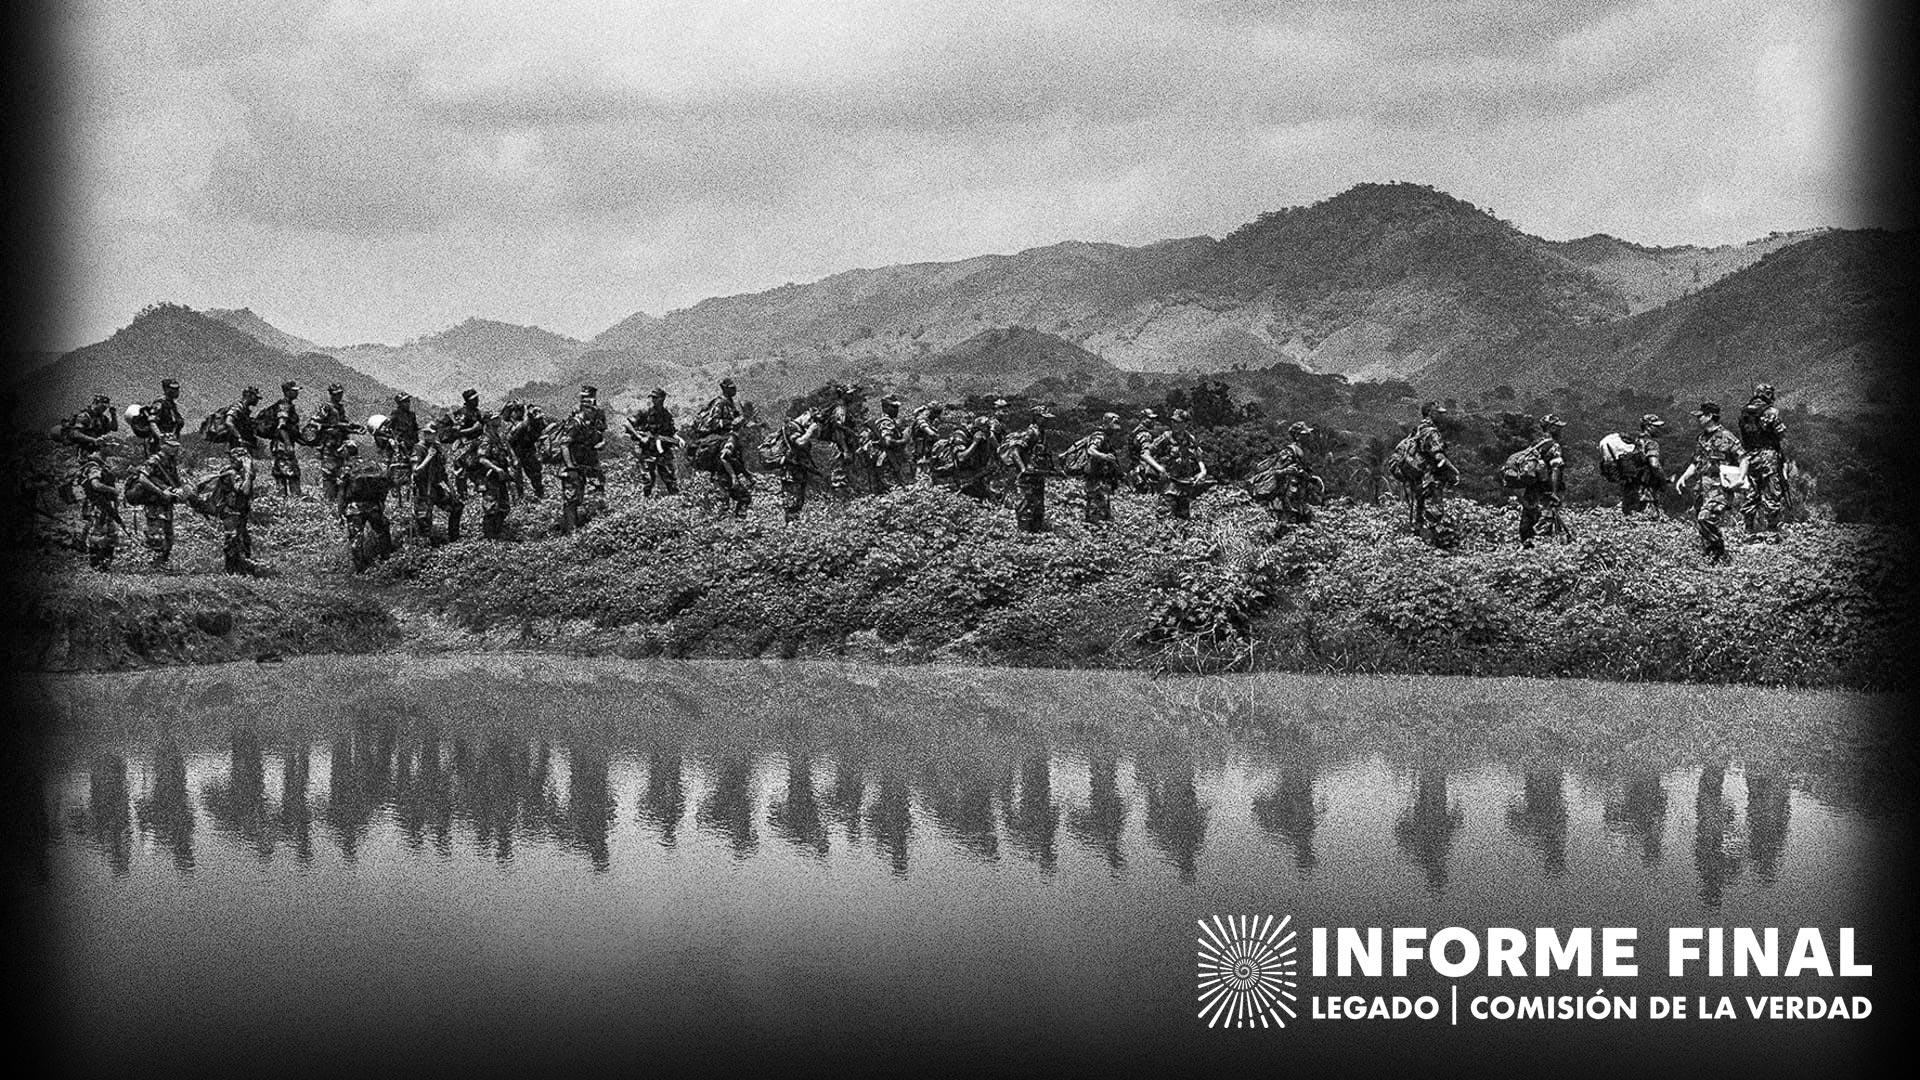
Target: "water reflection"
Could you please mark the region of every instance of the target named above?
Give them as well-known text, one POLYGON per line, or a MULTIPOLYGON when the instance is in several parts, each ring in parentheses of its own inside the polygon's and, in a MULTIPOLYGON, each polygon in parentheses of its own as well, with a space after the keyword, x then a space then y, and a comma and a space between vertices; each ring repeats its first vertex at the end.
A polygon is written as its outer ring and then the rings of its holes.
MULTIPOLYGON (((634 699, 628 686, 568 685, 547 701, 520 708, 512 695, 521 691, 498 685, 483 723, 430 703, 455 697, 442 686, 370 688, 337 711, 277 728, 257 721, 194 728, 185 715, 161 718, 158 737, 88 749, 66 775, 61 835, 96 855, 113 878, 156 862, 185 874, 211 857, 195 843, 206 834, 216 856, 312 869, 318 845, 330 844, 349 868, 367 856, 369 847, 506 865, 529 847, 558 853, 598 874, 624 860, 690 845, 711 847, 740 862, 765 852, 761 830, 806 863, 871 860, 896 877, 931 860, 977 865, 1002 864, 1045 878, 1094 871, 1110 877, 1157 876, 1187 884, 1260 864, 1262 874, 1324 875, 1328 866, 1350 866, 1357 838, 1389 838, 1377 855, 1416 872, 1430 895, 1443 895, 1466 875, 1484 877, 1495 845, 1525 852, 1540 879, 1628 871, 1687 876, 1702 908, 1717 910, 1752 866, 1746 887, 1772 888, 1791 864, 1797 778, 1809 774, 1783 758, 1714 756, 1702 763, 1534 752, 1511 760, 1434 734, 1450 723, 1498 727, 1500 714, 1483 702, 1452 713, 1429 701, 1415 738, 1382 738, 1333 708, 1300 708, 1291 722, 1251 714, 1245 701, 1208 703, 1190 687, 1116 722, 1034 725, 1020 709, 969 708, 961 696, 933 700, 920 720, 901 723, 884 695, 862 683, 845 691, 842 715, 816 723, 792 721, 785 698, 769 691, 740 710, 708 709, 716 695, 687 690, 655 696, 693 710, 669 724, 616 712, 601 724, 574 721, 634 699), (1670 808, 1667 786, 1695 788, 1691 863, 1662 867, 1670 808), (1176 723, 1184 715, 1223 717, 1208 735, 1176 723), (654 843, 620 845, 623 829, 654 843)), ((254 716, 243 696, 228 692, 222 713, 254 716)))

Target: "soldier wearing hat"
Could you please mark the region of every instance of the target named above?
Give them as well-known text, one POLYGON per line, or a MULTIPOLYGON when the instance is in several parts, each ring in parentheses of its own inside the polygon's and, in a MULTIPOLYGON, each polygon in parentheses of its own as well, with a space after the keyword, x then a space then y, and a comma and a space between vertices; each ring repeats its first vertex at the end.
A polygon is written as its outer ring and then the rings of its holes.
POLYGON ((752 502, 752 476, 746 461, 746 442, 748 421, 743 417, 735 417, 732 430, 725 435, 716 457, 716 469, 709 474, 727 500, 732 515, 737 518, 746 517, 752 502))
POLYGON ((62 425, 62 433, 68 442, 80 448, 81 453, 104 448, 104 438, 119 428, 119 417, 112 408, 110 398, 104 394, 96 394, 87 408, 76 414, 62 425))
POLYGON ((1565 421, 1553 413, 1547 413, 1539 423, 1540 437, 1530 449, 1537 456, 1540 472, 1521 489, 1520 541, 1523 548, 1531 548, 1541 520, 1548 509, 1558 511, 1564 486, 1564 454, 1558 435, 1566 426, 1565 421))
POLYGON ((600 455, 607 429, 606 417, 599 405, 596 386, 586 385, 580 390, 578 406, 563 423, 561 443, 563 499, 560 526, 562 532, 569 532, 586 524, 590 516, 586 499, 590 486, 597 494, 604 495, 604 476, 600 463, 600 455))
POLYGON ((1090 524, 1112 522, 1111 498, 1120 483, 1125 442, 1120 416, 1112 411, 1102 415, 1098 429, 1091 435, 1086 445, 1086 462, 1083 477, 1083 513, 1085 521, 1090 524))
POLYGON ((1151 407, 1142 410, 1130 433, 1129 440, 1133 466, 1133 483, 1136 494, 1157 495, 1164 489, 1164 479, 1146 464, 1147 452, 1152 445, 1165 431, 1160 414, 1151 407))
POLYGON ((1623 516, 1632 517, 1651 508, 1655 516, 1659 514, 1658 498, 1667 481, 1660 460, 1659 431, 1667 425, 1658 415, 1649 413, 1641 417, 1630 458, 1618 463, 1621 488, 1621 503, 1623 516))
POLYGON ((178 439, 185 428, 185 419, 179 405, 180 385, 176 379, 168 378, 161 382, 162 396, 151 403, 147 411, 148 418, 162 435, 178 439))
POLYGON ((253 495, 255 465, 247 446, 236 444, 228 447, 223 469, 215 477, 209 494, 207 510, 221 523, 223 535, 223 570, 230 574, 257 574, 261 568, 253 562, 249 522, 253 495))
POLYGON ((522 499, 530 487, 535 500, 543 500, 545 491, 540 444, 551 425, 540 405, 528 402, 512 402, 502 411, 506 424, 506 440, 514 455, 514 485, 516 497, 522 499))
POLYGON ((414 410, 411 395, 398 392, 394 397, 394 411, 389 415, 386 430, 386 438, 392 449, 390 460, 411 463, 414 449, 420 439, 420 427, 418 415, 414 410))
POLYGON ((184 498, 179 471, 180 443, 172 438, 163 438, 154 452, 139 466, 128 487, 128 500, 143 507, 145 545, 152 553, 152 564, 163 569, 169 565, 175 531, 175 505, 184 498))
POLYGON ((1199 445, 1189 428, 1190 411, 1176 408, 1171 412, 1169 427, 1152 441, 1142 453, 1141 461, 1161 480, 1162 510, 1175 520, 1190 520, 1191 500, 1208 486, 1208 472, 1199 445))
POLYGON ((282 397, 265 411, 264 435, 269 441, 273 476, 282 496, 301 497, 301 476, 296 447, 304 443, 311 444, 313 438, 304 431, 296 403, 301 388, 295 381, 282 383, 282 397))
POLYGON ((1731 563, 1721 525, 1732 504, 1732 492, 1744 483, 1742 469, 1744 453, 1740 440, 1721 423, 1721 408, 1716 402, 1702 402, 1695 414, 1700 431, 1696 452, 1691 463, 1675 482, 1676 489, 1683 492, 1689 480, 1698 484, 1699 507, 1696 516, 1700 547, 1711 565, 1731 563))
POLYGON ((260 437, 257 428, 255 410, 261 398, 261 392, 257 386, 249 385, 243 389, 239 402, 224 408, 207 418, 202 427, 203 433, 209 442, 222 443, 243 448, 250 453, 259 447, 260 437))
POLYGON ((786 420, 775 444, 777 451, 767 462, 777 469, 781 478, 783 519, 788 524, 795 522, 803 511, 810 482, 819 475, 813 463, 812 446, 822 438, 826 426, 820 413, 812 409, 802 409, 797 415, 786 420))
POLYGON ((821 440, 832 448, 828 479, 831 490, 843 495, 849 491, 851 484, 850 464, 856 455, 855 443, 863 411, 860 388, 850 381, 835 388, 835 403, 818 416, 821 440))
POLYGON ((340 502, 342 475, 347 463, 345 447, 352 444, 352 434, 365 429, 350 420, 344 400, 344 386, 335 382, 328 387, 329 400, 316 412, 314 419, 314 441, 319 457, 323 501, 333 504, 340 502))
POLYGON ((941 402, 931 401, 917 407, 912 416, 910 426, 910 438, 912 450, 912 471, 915 477, 925 476, 931 481, 931 472, 929 460, 933 447, 942 437, 941 424, 944 407, 941 402))
POLYGON ((450 466, 448 444, 431 434, 416 444, 409 473, 414 535, 422 542, 432 543, 432 523, 435 508, 443 509, 447 517, 446 541, 458 541, 465 502, 464 484, 457 481, 450 466))
POLYGON ((1045 422, 1056 418, 1049 406, 1043 404, 1035 410, 1028 427, 1009 433, 1001 442, 1001 460, 1013 470, 1013 482, 1016 495, 1015 512, 1016 525, 1022 532, 1037 533, 1045 531, 1045 485, 1048 477, 1059 475, 1045 437, 1045 422))
POLYGON ((1786 427, 1775 404, 1776 392, 1772 384, 1763 382, 1756 385, 1739 418, 1739 437, 1746 456, 1746 471, 1750 490, 1741 510, 1748 531, 1770 541, 1777 541, 1786 505, 1786 483, 1784 473, 1784 439, 1786 427))
POLYGON ((641 483, 643 497, 653 497, 656 482, 663 488, 666 495, 678 494, 675 448, 679 445, 674 417, 665 404, 668 392, 662 387, 655 387, 649 394, 649 405, 626 420, 627 435, 635 443, 635 464, 637 476, 641 483))
POLYGON ((737 389, 732 377, 723 377, 719 382, 719 394, 710 400, 700 411, 695 422, 693 434, 696 438, 714 435, 724 436, 733 430, 733 421, 742 415, 742 411, 736 399, 737 389))
POLYGON ((913 482, 913 463, 910 445, 911 430, 899 414, 902 399, 890 394, 880 400, 881 415, 868 423, 862 443, 861 450, 871 477, 875 494, 884 494, 895 486, 907 486, 913 482))

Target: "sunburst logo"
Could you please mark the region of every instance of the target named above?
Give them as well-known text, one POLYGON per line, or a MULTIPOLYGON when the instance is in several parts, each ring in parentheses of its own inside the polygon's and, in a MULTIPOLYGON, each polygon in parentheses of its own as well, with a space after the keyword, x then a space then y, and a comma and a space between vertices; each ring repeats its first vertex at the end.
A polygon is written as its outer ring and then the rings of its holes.
POLYGON ((1288 928, 1291 916, 1282 917, 1276 924, 1272 916, 1217 916, 1199 921, 1198 956, 1198 1015, 1210 1027, 1285 1027, 1287 1018, 1295 1018, 1297 959, 1296 933, 1288 928))

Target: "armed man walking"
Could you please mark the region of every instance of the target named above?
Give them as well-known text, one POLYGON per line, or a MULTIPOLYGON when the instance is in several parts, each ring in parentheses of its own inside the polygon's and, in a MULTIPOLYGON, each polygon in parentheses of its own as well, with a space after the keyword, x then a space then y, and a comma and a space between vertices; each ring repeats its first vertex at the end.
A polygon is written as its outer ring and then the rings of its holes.
POLYGON ((87 552, 90 568, 104 572, 110 568, 123 524, 120 513, 121 488, 101 449, 94 449, 87 453, 81 469, 80 486, 83 497, 81 544, 87 552))
POLYGON ((916 409, 912 415, 911 432, 913 474, 915 483, 924 476, 930 483, 932 479, 930 459, 934 445, 942 438, 941 423, 944 407, 940 402, 927 402, 916 409))
POLYGON ((1142 461, 1163 484, 1161 494, 1163 511, 1175 520, 1190 520, 1192 499, 1206 487, 1208 472, 1197 441, 1189 429, 1190 413, 1182 408, 1171 413, 1169 428, 1155 439, 1142 453, 1142 461))
POLYGON ((1147 407, 1141 413, 1130 434, 1130 447, 1133 465, 1133 486, 1136 494, 1158 495, 1164 488, 1164 479, 1147 464, 1148 450, 1163 432, 1158 411, 1147 407))
POLYGON ((358 443, 348 440, 341 451, 343 474, 339 483, 339 509, 346 523, 349 554, 355 573, 365 572, 374 562, 386 560, 393 547, 390 525, 385 512, 385 504, 392 482, 384 462, 360 462, 358 443))
POLYGON ((145 545, 152 553, 152 566, 165 569, 169 564, 175 536, 175 506, 183 497, 179 472, 180 444, 175 440, 168 438, 161 441, 157 450, 146 458, 127 485, 127 501, 143 507, 145 545))
POLYGON ((777 469, 781 478, 783 520, 790 524, 798 519, 805 505, 810 480, 818 474, 813 462, 812 446, 820 439, 825 425, 814 410, 806 409, 786 421, 775 443, 775 453, 769 456, 769 463, 777 469))
POLYGON ((236 446, 251 452, 259 448, 260 441, 255 410, 261 400, 261 392, 257 386, 249 385, 243 389, 239 402, 225 407, 207 418, 202 425, 203 436, 210 442, 236 446))
POLYGON ((1046 442, 1044 424, 1056 417, 1048 406, 1043 405, 1034 411, 1031 423, 1025 428, 1009 433, 1001 443, 1002 461, 1012 469, 1016 494, 1015 517, 1017 527, 1023 532, 1036 533, 1045 532, 1045 488, 1047 478, 1058 474, 1054 467, 1052 453, 1046 442))
POLYGON ((1447 410, 1438 402, 1428 401, 1421 406, 1421 419, 1413 435, 1417 479, 1412 486, 1413 504, 1412 513, 1417 533, 1435 547, 1450 548, 1458 541, 1455 528, 1443 505, 1443 492, 1458 483, 1459 473, 1447 454, 1447 444, 1439 425, 1447 410))
POLYGON ((1294 526, 1308 524, 1312 519, 1310 500, 1314 478, 1310 458, 1302 443, 1314 432, 1308 423, 1296 421, 1288 429, 1289 441, 1273 455, 1258 464, 1249 482, 1249 492, 1254 501, 1265 506, 1274 521, 1273 537, 1276 541, 1285 536, 1294 526))
POLYGON ((1784 442, 1786 427, 1775 404, 1776 392, 1772 384, 1763 382, 1756 385, 1739 418, 1739 437, 1746 456, 1746 474, 1750 490, 1742 509, 1747 532, 1777 543, 1786 505, 1784 442))
POLYGON ((215 478, 209 494, 208 509, 220 522, 223 533, 223 571, 229 574, 258 574, 261 568, 252 560, 250 523, 255 471, 252 455, 243 444, 228 447, 224 468, 215 478))
POLYGON ((492 540, 505 539, 506 523, 512 499, 512 484, 516 463, 514 452, 506 440, 504 423, 500 417, 492 416, 487 419, 478 448, 469 467, 473 485, 481 493, 482 537, 492 540))
POLYGON ((679 445, 673 414, 665 406, 667 391, 662 387, 656 387, 649 393, 649 406, 627 420, 627 435, 634 442, 637 478, 642 483, 642 497, 653 498, 656 484, 662 486, 665 495, 676 495, 678 489, 674 449, 679 445))
POLYGON ((1523 548, 1532 548, 1542 516, 1550 509, 1555 515, 1550 527, 1559 528, 1557 514, 1564 489, 1565 459, 1558 435, 1567 424, 1555 414, 1549 412, 1539 423, 1541 437, 1528 451, 1537 462, 1537 469, 1521 489, 1520 543, 1523 548))
POLYGON ((1122 456, 1125 440, 1118 413, 1109 412, 1102 414, 1100 426, 1087 443, 1083 483, 1083 514, 1087 524, 1112 522, 1112 496, 1119 486, 1122 473, 1122 456))
POLYGON ((721 488, 733 516, 737 518, 746 518, 752 499, 752 478, 746 460, 746 444, 748 421, 743 417, 735 417, 731 431, 727 433, 716 455, 716 469, 709 474, 715 484, 721 488))
POLYGON ((1689 480, 1698 483, 1699 507, 1696 517, 1700 547, 1711 565, 1730 564, 1722 526, 1725 516, 1731 506, 1733 491, 1745 484, 1741 468, 1744 458, 1740 440, 1722 425, 1720 405, 1702 401, 1695 415, 1700 431, 1696 453, 1690 465, 1675 482, 1675 489, 1683 493, 1689 480))
POLYGON ((1658 494, 1665 488, 1667 481, 1660 458, 1659 431, 1666 426, 1665 421, 1655 414, 1646 414, 1641 419, 1631 450, 1616 460, 1615 465, 1621 489, 1621 505, 1623 515, 1630 518, 1650 510, 1654 517, 1659 516, 1658 494))
POLYGON ((860 449, 872 481, 872 489, 875 494, 885 494, 895 486, 908 486, 913 482, 914 464, 909 443, 909 428, 899 415, 901 401, 897 396, 889 395, 880 400, 881 415, 868 424, 860 449))
POLYGON ((604 495, 604 476, 600 463, 600 451, 606 435, 606 418, 598 403, 596 386, 584 385, 579 394, 579 403, 563 424, 561 436, 562 472, 562 509, 560 527, 562 532, 570 532, 586 524, 591 515, 585 501, 590 487, 598 495, 604 495))
POLYGON ((155 428, 163 435, 178 440, 185 428, 185 419, 179 405, 180 385, 175 379, 169 378, 161 382, 162 396, 151 403, 146 411, 155 428))
POLYGON ((351 437, 361 427, 349 419, 344 399, 344 386, 335 382, 328 387, 329 400, 316 412, 314 419, 315 433, 313 442, 320 461, 321 499, 331 505, 340 502, 341 477, 347 462, 346 446, 351 444, 351 437))
POLYGON ((301 476, 297 453, 298 446, 310 440, 304 432, 296 403, 301 388, 295 381, 282 383, 282 397, 265 412, 265 436, 269 440, 273 475, 281 495, 289 497, 302 497, 301 476))

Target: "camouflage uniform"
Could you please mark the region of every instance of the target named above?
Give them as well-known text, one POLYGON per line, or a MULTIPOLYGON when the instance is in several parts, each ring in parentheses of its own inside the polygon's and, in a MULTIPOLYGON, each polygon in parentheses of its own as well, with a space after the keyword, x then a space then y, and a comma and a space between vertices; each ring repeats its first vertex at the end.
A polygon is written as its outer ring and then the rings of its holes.
POLYGON ((1117 425, 1119 419, 1111 414, 1089 444, 1083 482, 1083 515, 1087 523, 1112 522, 1111 496, 1118 486, 1121 476, 1122 437, 1117 425))
POLYGON ((151 455, 159 451, 162 441, 166 438, 154 423, 146 407, 137 405, 128 411, 127 424, 130 434, 142 443, 146 454, 151 455))
POLYGON ((1042 421, 1052 418, 1052 413, 1042 410, 1029 427, 1009 435, 1003 442, 1003 459, 1015 470, 1014 481, 1017 498, 1015 509, 1016 524, 1021 531, 1035 533, 1045 531, 1045 488, 1047 476, 1053 472, 1053 458, 1046 441, 1042 421))
POLYGON ((515 462, 514 452, 499 435, 496 426, 482 441, 469 470, 481 498, 483 538, 503 539, 512 496, 512 479, 515 462))
POLYGON ((960 454, 952 479, 957 493, 984 502, 989 501, 994 496, 991 488, 992 468, 996 462, 998 444, 994 436, 992 422, 987 418, 981 417, 974 420, 969 430, 967 445, 960 454))
POLYGON ((1164 487, 1160 493, 1162 511, 1176 520, 1190 520, 1192 502, 1200 483, 1205 477, 1205 468, 1197 441, 1184 428, 1174 427, 1160 434, 1147 448, 1141 457, 1162 480, 1164 487))
POLYGON ((1785 510, 1786 496, 1784 470, 1783 443, 1786 427, 1773 403, 1773 388, 1763 383, 1743 409, 1739 421, 1739 437, 1746 455, 1749 492, 1742 511, 1748 533, 1764 534, 1770 539, 1777 538, 1785 510))
POLYGON ((252 574, 259 568, 252 561, 250 521, 254 479, 254 465, 251 457, 242 445, 229 448, 227 465, 215 479, 208 508, 220 521, 223 532, 224 572, 231 574, 252 574))
POLYGON ((225 407, 209 419, 205 427, 210 441, 236 446, 252 451, 258 448, 260 441, 254 409, 258 402, 259 391, 249 386, 238 403, 225 407))
POLYGON ((856 389, 850 385, 842 388, 839 400, 828 413, 821 427, 821 436, 832 449, 828 478, 830 489, 837 493, 848 492, 851 482, 849 464, 855 457, 854 444, 859 406, 855 397, 856 389))
POLYGON ((321 491, 322 499, 329 503, 337 503, 340 498, 340 484, 347 457, 344 448, 348 443, 356 426, 349 420, 342 396, 336 387, 329 390, 330 400, 321 406, 314 417, 315 433, 314 442, 320 462, 321 491))
MULTIPOLYGON (((369 462, 363 465, 349 465, 340 485, 340 508, 347 525, 349 553, 356 573, 364 572, 373 562, 386 560, 393 547, 391 528, 385 513, 385 503, 391 481, 384 463, 369 462)), ((357 458, 357 448, 349 442, 350 449, 343 456, 349 463, 357 458)))
POLYGON ((569 532, 586 524, 592 514, 585 504, 590 485, 596 493, 604 493, 604 477, 600 463, 600 450, 606 431, 606 417, 595 401, 596 394, 583 390, 579 405, 564 423, 561 531, 569 532))
POLYGON ((938 426, 944 409, 939 403, 929 402, 916 409, 912 416, 910 431, 913 461, 913 472, 915 481, 924 474, 931 481, 930 457, 933 445, 942 437, 938 426))
POLYGON ((550 425, 539 406, 524 403, 515 411, 506 436, 515 460, 515 482, 516 494, 530 487, 535 500, 544 499, 544 485, 543 466, 540 457, 540 442, 550 425))
POLYGON ((1432 416, 1423 416, 1414 434, 1414 446, 1419 477, 1413 487, 1413 515, 1417 523, 1416 531, 1436 547, 1450 547, 1457 541, 1454 526, 1443 505, 1443 494, 1451 479, 1458 475, 1446 454, 1447 443, 1432 416))
POLYGON ((163 448, 147 457, 136 473, 133 483, 145 491, 146 499, 142 502, 145 546, 153 553, 152 562, 157 566, 168 565, 174 543, 175 521, 174 509, 180 493, 180 480, 178 470, 178 444, 169 441, 163 448))
POLYGON ((1303 424, 1295 424, 1290 430, 1291 440, 1257 467, 1252 494, 1256 502, 1263 502, 1274 521, 1274 534, 1277 540, 1294 526, 1308 523, 1313 519, 1309 502, 1312 478, 1310 457, 1299 441, 1310 429, 1303 424))
POLYGON ((635 462, 644 497, 652 497, 656 483, 663 485, 666 496, 678 494, 677 475, 674 451, 676 443, 676 425, 672 414, 664 405, 665 393, 654 394, 650 407, 630 418, 629 426, 636 444, 635 462))
POLYGON ((899 402, 897 398, 888 397, 882 400, 882 415, 871 422, 862 449, 876 494, 884 494, 893 487, 911 485, 914 478, 914 463, 912 459, 908 425, 898 416, 899 402))
POLYGON ((119 428, 119 416, 111 409, 110 399, 105 395, 96 395, 91 405, 86 409, 76 414, 62 425, 61 433, 65 440, 79 448, 83 453, 104 448, 103 438, 119 428))
POLYGON ((1533 445, 1546 471, 1546 476, 1527 483, 1521 490, 1521 513, 1519 527, 1520 541, 1523 547, 1530 547, 1537 533, 1539 523, 1547 506, 1558 506, 1563 488, 1564 454, 1558 439, 1558 431, 1565 426, 1557 422, 1557 418, 1550 414, 1542 422, 1542 438, 1533 445))
POLYGON ((1721 564, 1732 562, 1726 549, 1722 523, 1731 505, 1731 495, 1721 476, 1721 466, 1738 466, 1744 455, 1739 439, 1719 423, 1719 412, 1716 406, 1705 420, 1692 466, 1696 473, 1700 502, 1696 517, 1700 546, 1710 563, 1721 564))
POLYGON ((463 495, 450 475, 446 446, 437 439, 429 437, 416 444, 411 472, 412 504, 415 532, 422 541, 431 541, 433 513, 435 506, 444 509, 447 515, 447 538, 449 542, 458 540, 464 505, 463 495))
POLYGON ((1666 423, 1652 413, 1642 418, 1639 431, 1633 442, 1632 459, 1624 462, 1620 475, 1622 516, 1631 517, 1651 508, 1657 517, 1659 510, 1658 500, 1660 491, 1667 483, 1660 457, 1660 448, 1656 432, 1666 423))
POLYGON ((1157 426, 1157 414, 1149 409, 1134 427, 1130 435, 1133 464, 1133 479, 1134 489, 1137 494, 1158 495, 1164 490, 1165 479, 1147 465, 1146 460, 1150 449, 1163 433, 1157 426))
POLYGON ((152 402, 147 411, 154 425, 163 436, 178 439, 184 430, 185 420, 178 403, 179 385, 176 381, 170 379, 162 381, 163 396, 152 402))
POLYGON ((265 434, 269 441, 273 476, 283 496, 301 496, 301 476, 296 447, 308 440, 302 431, 301 421, 295 402, 299 388, 291 383, 282 387, 284 396, 269 407, 266 416, 267 425, 265 434))
POLYGON ((103 455, 96 451, 87 456, 81 471, 81 488, 84 500, 82 542, 88 553, 89 565, 95 570, 107 570, 111 564, 123 524, 119 512, 120 488, 103 455))
POLYGON ((784 521, 790 523, 798 519, 804 507, 810 479, 818 474, 813 465, 812 446, 821 436, 823 424, 810 412, 804 412, 786 421, 782 431, 783 452, 777 466, 781 479, 784 521))
POLYGON ((717 455, 718 469, 710 474, 714 483, 720 488, 727 499, 732 515, 741 519, 747 515, 752 499, 751 476, 747 466, 743 438, 744 422, 737 422, 734 430, 728 433, 717 455))

